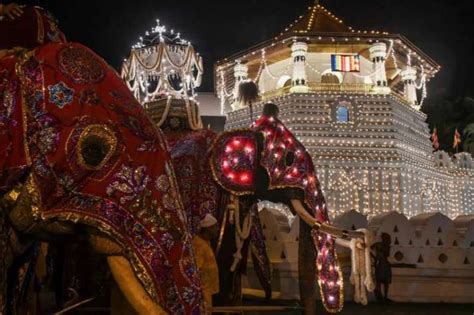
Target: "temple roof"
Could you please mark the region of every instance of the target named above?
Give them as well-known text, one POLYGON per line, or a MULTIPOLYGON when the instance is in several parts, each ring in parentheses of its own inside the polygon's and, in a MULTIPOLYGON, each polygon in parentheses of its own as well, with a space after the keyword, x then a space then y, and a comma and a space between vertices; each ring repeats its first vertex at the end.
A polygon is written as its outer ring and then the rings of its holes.
POLYGON ((280 35, 281 36, 288 34, 292 34, 296 33, 300 34, 323 33, 348 33, 352 32, 352 28, 344 24, 344 22, 322 6, 316 3, 315 5, 308 7, 306 14, 302 15, 286 28, 280 35))
MULTIPOLYGON (((305 13, 295 20, 276 36, 218 61, 215 65, 216 69, 232 69, 236 62, 246 63, 249 67, 249 72, 255 71, 254 75, 262 69, 262 52, 265 51, 265 63, 273 63, 288 57, 291 53, 290 42, 299 40, 306 42, 310 45, 309 50, 313 52, 321 51, 326 48, 338 46, 339 51, 344 51, 345 46, 352 50, 357 49, 364 55, 369 53, 368 46, 375 42, 382 41, 388 44, 393 43, 393 48, 387 71, 391 68, 398 68, 397 63, 406 64, 407 54, 411 54, 411 61, 415 64, 421 64, 428 75, 428 79, 432 77, 439 71, 440 67, 437 63, 401 34, 392 33, 376 30, 355 30, 329 11, 316 0, 314 4, 308 7, 305 13)), ((227 82, 233 83, 233 76, 232 71, 226 71, 227 82)), ((395 85, 400 81, 393 81, 395 85)), ((401 80, 399 75, 396 80, 401 80)))

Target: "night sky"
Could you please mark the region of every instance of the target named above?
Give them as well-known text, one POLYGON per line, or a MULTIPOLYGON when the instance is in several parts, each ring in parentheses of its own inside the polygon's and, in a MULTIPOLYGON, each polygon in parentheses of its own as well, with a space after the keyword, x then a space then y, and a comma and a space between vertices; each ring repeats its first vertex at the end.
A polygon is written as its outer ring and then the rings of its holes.
MULTIPOLYGON (((69 40, 83 43, 97 52, 116 68, 120 69, 121 61, 128 55, 130 48, 145 31, 155 25, 155 19, 159 18, 169 28, 181 32, 183 38, 190 40, 203 57, 205 64, 205 75, 201 91, 211 91, 213 87, 212 65, 215 61, 270 38, 281 31, 298 16, 306 12, 307 8, 314 1, 308 0, 283 1, 279 0, 253 0, 187 1, 117 0, 113 1, 85 0, 44 0, 39 3, 54 13, 69 40)), ((436 78, 429 83, 429 98, 440 95, 459 96, 474 96, 474 86, 471 73, 474 69, 473 27, 474 5, 472 0, 383 0, 375 1, 321 0, 320 3, 354 29, 387 31, 404 35, 443 67, 436 78)))

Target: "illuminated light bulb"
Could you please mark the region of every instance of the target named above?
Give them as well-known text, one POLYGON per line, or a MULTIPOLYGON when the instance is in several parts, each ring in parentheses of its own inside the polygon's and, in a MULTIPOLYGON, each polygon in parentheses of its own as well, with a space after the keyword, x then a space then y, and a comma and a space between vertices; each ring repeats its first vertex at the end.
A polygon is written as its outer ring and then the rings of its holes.
POLYGON ((237 147, 240 146, 241 143, 240 140, 235 139, 234 141, 233 139, 233 145, 237 147))
POLYGON ((228 168, 229 167, 229 163, 227 160, 225 162, 224 160, 222 164, 223 168, 228 168))
POLYGON ((235 178, 235 174, 233 172, 229 172, 231 173, 227 174, 227 177, 231 179, 234 179, 235 178))
POLYGON ((227 153, 234 151, 233 150, 233 148, 231 146, 227 145, 225 151, 227 153))
POLYGON ((329 295, 328 298, 328 299, 330 302, 334 302, 335 299, 333 295, 329 295))
POLYGON ((250 176, 247 174, 243 174, 240 176, 240 180, 243 182, 248 182, 250 180, 250 176))

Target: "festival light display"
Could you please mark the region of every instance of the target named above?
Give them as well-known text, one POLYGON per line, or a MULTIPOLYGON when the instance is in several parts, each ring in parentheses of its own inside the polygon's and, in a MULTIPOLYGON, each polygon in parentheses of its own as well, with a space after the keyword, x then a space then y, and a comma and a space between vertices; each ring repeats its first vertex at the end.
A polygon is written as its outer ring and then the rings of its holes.
POLYGON ((193 100, 196 96, 195 88, 200 86, 203 72, 203 64, 201 56, 194 49, 190 42, 182 38, 180 33, 173 30, 169 30, 156 19, 157 25, 152 27, 150 31, 146 31, 144 35, 139 37, 139 41, 133 45, 130 55, 123 63, 122 68, 121 75, 134 95, 142 104, 158 100, 169 97, 189 99, 193 100))
POLYGON ((234 92, 239 83, 234 77, 235 69, 259 85, 262 95, 262 104, 254 104, 254 111, 258 112, 264 102, 269 101, 279 104, 281 120, 307 148, 317 166, 319 179, 326 193, 331 215, 336 216, 353 208, 371 217, 384 212, 396 210, 410 217, 423 212, 439 211, 452 218, 469 213, 474 202, 474 175, 472 157, 466 153, 460 153, 452 159, 441 151, 433 153, 425 114, 419 110, 427 94, 427 84, 441 68, 434 61, 401 35, 372 31, 354 31, 320 5, 314 5, 279 35, 248 50, 218 62, 215 68, 215 77, 223 111, 227 116, 227 128, 241 128, 249 125, 249 110, 236 102, 234 92), (358 54, 360 58, 360 72, 341 73, 330 70, 332 54, 358 54), (345 121, 340 121, 337 114, 341 106, 349 118, 345 121), (297 78, 305 78, 301 88, 294 90, 297 78), (296 44, 300 53, 294 55, 296 44))

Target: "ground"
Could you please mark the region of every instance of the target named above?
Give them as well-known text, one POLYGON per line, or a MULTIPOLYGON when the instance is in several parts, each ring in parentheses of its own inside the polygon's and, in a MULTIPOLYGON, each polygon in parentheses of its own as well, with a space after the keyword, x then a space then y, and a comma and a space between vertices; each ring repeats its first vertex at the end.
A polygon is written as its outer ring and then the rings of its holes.
MULTIPOLYGON (((354 303, 346 303, 340 315, 405 315, 474 315, 474 304, 450 304, 432 303, 428 304, 422 303, 401 303, 391 302, 393 303, 385 304, 371 303, 366 306, 359 305, 354 303)), ((302 314, 301 310, 292 310, 294 311, 261 313, 253 312, 245 313, 246 315, 263 314, 285 314, 290 315, 302 314)), ((253 301, 245 301, 245 305, 270 305, 264 303, 263 301, 253 301)), ((280 303, 271 303, 271 305, 281 305, 298 306, 298 302, 280 303)), ((321 310, 317 315, 329 314, 323 311, 322 305, 319 302, 318 309, 321 310)))

